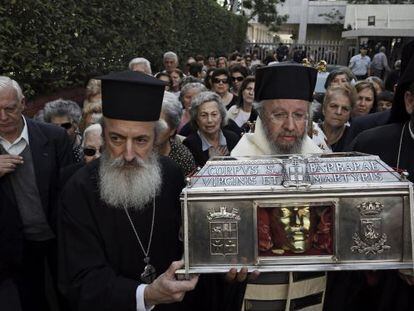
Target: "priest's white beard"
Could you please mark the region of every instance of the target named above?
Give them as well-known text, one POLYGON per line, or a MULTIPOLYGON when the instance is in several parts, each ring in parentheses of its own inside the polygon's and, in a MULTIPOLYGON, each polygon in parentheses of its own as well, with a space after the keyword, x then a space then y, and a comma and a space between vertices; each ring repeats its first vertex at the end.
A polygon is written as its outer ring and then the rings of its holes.
POLYGON ((160 190, 161 184, 161 170, 157 154, 153 152, 147 161, 137 158, 129 162, 125 161, 122 156, 114 159, 111 159, 107 151, 104 151, 101 156, 99 172, 100 182, 99 181, 100 191, 100 196, 103 201, 110 206, 117 208, 133 208, 139 210, 144 209, 147 203, 153 200, 160 190))
POLYGON ((304 138, 306 134, 306 130, 307 126, 305 128, 303 135, 299 136, 293 131, 291 132, 283 130, 282 132, 275 134, 277 133, 270 132, 264 121, 263 124, 263 128, 265 132, 267 140, 274 155, 285 154, 300 154, 302 149, 304 138), (276 138, 280 135, 287 135, 287 134, 296 136, 296 141, 291 145, 287 146, 281 145, 276 142, 276 138))

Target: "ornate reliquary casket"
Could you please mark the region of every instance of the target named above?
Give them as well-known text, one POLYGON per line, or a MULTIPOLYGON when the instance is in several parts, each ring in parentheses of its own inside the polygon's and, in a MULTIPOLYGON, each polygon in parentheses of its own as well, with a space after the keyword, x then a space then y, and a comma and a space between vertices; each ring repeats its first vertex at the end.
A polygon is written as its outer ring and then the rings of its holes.
POLYGON ((400 175, 376 156, 352 153, 317 155, 295 155, 251 158, 237 157, 213 158, 198 172, 188 180, 188 184, 181 194, 184 236, 184 254, 185 266, 181 273, 200 273, 227 272, 229 268, 247 266, 249 270, 274 271, 356 270, 361 269, 400 269, 413 267, 413 251, 412 236, 414 231, 413 187, 404 174, 400 175))

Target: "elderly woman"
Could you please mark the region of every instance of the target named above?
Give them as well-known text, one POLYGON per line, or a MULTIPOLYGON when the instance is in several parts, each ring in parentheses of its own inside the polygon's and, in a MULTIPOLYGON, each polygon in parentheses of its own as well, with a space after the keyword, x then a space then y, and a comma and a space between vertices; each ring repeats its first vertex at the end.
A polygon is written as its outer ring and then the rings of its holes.
POLYGON ((187 129, 185 132, 181 132, 181 131, 186 124, 190 121, 190 111, 192 98, 201 92, 206 91, 207 91, 207 89, 203 84, 199 83, 188 83, 182 87, 179 97, 179 101, 180 101, 182 105, 183 113, 181 119, 177 128, 178 133, 179 133, 184 136, 188 135, 189 131, 187 129))
POLYGON ((239 138, 234 132, 222 129, 226 122, 226 111, 219 95, 209 91, 199 93, 193 100, 190 111, 191 117, 191 125, 196 131, 188 136, 183 143, 189 148, 193 155, 198 166, 203 166, 210 157, 215 156, 223 156, 228 155, 238 142, 239 138))
POLYGON ((86 128, 83 134, 83 143, 82 143, 84 158, 85 163, 88 163, 100 157, 103 143, 102 136, 102 129, 101 125, 97 123, 91 125, 86 128))
POLYGON ((69 137, 72 144, 73 156, 75 162, 81 162, 83 157, 81 145, 81 137, 79 134, 79 124, 82 114, 81 109, 75 101, 59 99, 57 100, 46 103, 43 110, 43 117, 45 122, 54 124, 61 127, 65 129, 69 137))
POLYGON ((159 154, 169 157, 176 162, 183 172, 184 176, 188 176, 194 171, 196 167, 194 158, 188 148, 182 144, 180 140, 176 135, 178 126, 181 119, 182 112, 182 108, 175 95, 169 92, 165 92, 161 111, 159 132, 156 145, 159 154))
POLYGON ((344 84, 346 85, 333 86, 327 90, 324 100, 322 110, 324 117, 324 121, 316 126, 314 129, 313 138, 314 142, 326 152, 340 152, 345 150, 346 134, 349 128, 349 124, 348 122, 350 118, 352 109, 356 101, 356 91, 350 84, 344 84))
POLYGON ((237 100, 237 96, 233 95, 230 91, 230 87, 232 86, 231 77, 227 69, 215 69, 211 76, 211 90, 219 95, 224 105, 227 110, 232 106, 236 104, 237 100))
POLYGON ((377 104, 376 93, 374 86, 371 82, 364 81, 360 81, 354 85, 357 92, 357 99, 356 104, 353 108, 351 115, 353 117, 357 117, 366 115, 370 113, 375 112, 377 104))
POLYGON ((227 113, 227 118, 234 120, 237 125, 241 128, 243 132, 249 132, 251 128, 250 129, 250 124, 256 120, 257 114, 253 108, 255 82, 255 76, 249 76, 244 79, 241 85, 238 96, 239 100, 235 106, 230 107, 227 113))

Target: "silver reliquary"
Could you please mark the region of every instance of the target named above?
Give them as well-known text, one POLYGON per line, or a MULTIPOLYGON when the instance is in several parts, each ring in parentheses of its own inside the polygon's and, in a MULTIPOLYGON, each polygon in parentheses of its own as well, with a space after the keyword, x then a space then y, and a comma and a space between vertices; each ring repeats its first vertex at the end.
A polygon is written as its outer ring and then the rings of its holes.
POLYGON ((249 270, 270 271, 301 271, 379 269, 400 269, 413 267, 413 251, 412 236, 414 231, 413 212, 413 187, 404 174, 400 175, 376 156, 353 153, 340 153, 317 155, 294 155, 250 158, 238 157, 223 157, 211 159, 200 171, 190 178, 181 196, 184 234, 184 251, 185 266, 181 273, 198 273, 227 272, 229 268, 247 266, 249 270))

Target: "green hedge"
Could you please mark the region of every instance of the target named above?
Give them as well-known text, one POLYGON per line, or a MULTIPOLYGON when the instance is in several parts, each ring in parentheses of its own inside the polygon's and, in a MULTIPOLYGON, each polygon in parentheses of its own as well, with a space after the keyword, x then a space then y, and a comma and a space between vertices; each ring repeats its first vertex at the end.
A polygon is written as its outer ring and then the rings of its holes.
POLYGON ((152 62, 154 72, 161 68, 163 53, 168 50, 174 50, 184 62, 188 55, 215 53, 221 54, 240 49, 244 41, 248 22, 244 17, 235 15, 223 9, 213 0, 65 0, 3 0, 0 6, 0 74, 10 76, 17 80, 24 88, 26 96, 32 97, 36 95, 50 93, 58 89, 84 85, 86 80, 95 75, 125 69, 130 59, 140 56, 147 58, 152 62))

